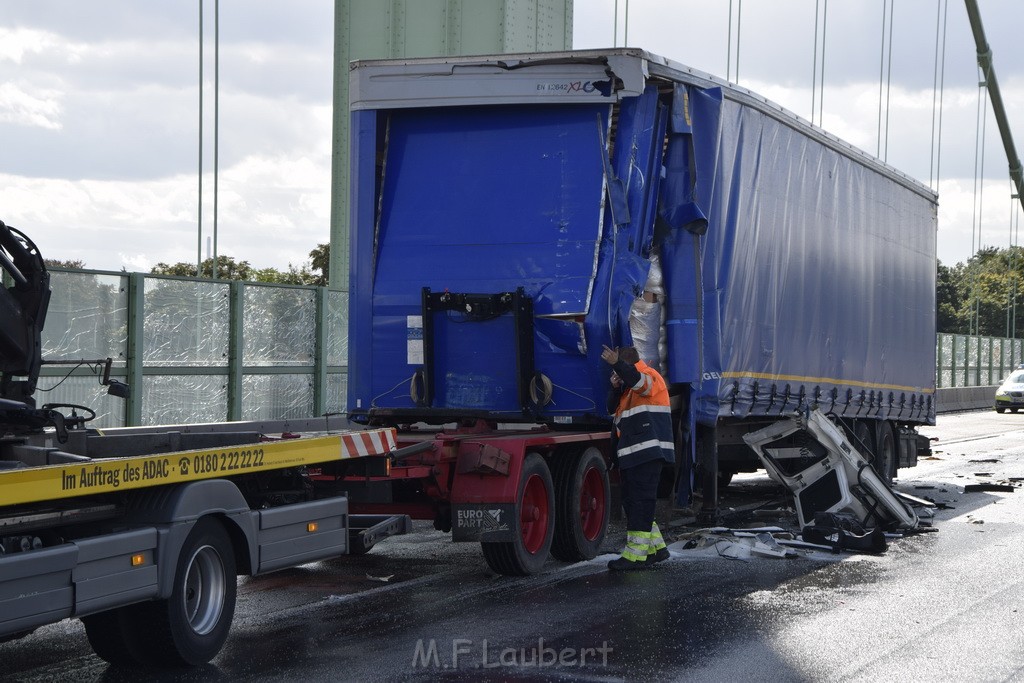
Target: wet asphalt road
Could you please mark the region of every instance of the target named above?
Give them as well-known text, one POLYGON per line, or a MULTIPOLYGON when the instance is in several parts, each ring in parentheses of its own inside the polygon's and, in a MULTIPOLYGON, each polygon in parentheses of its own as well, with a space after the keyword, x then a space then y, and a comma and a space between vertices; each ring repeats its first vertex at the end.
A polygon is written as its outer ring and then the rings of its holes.
MULTIPOLYGON (((198 681, 589 680, 784 681, 895 680, 1024 681, 1024 493, 963 493, 964 484, 1024 477, 1024 416, 981 412, 944 416, 926 433, 937 438, 934 458, 900 473, 897 489, 948 504, 934 519, 938 532, 893 540, 885 555, 729 560, 707 551, 678 550, 654 571, 610 575, 604 565, 611 555, 573 566, 551 561, 542 574, 521 579, 491 575, 476 545, 449 543, 447 535, 425 528, 410 536, 388 540, 366 556, 320 563, 240 582, 238 606, 231 636, 221 654, 207 667, 173 672, 129 671, 111 667, 93 655, 77 620, 48 626, 23 639, 0 645, 0 676, 18 681, 198 681)), ((753 517, 748 508, 766 502, 769 509, 789 499, 762 474, 739 476, 722 504, 728 525, 795 524, 795 518, 753 517)), ((684 539, 696 529, 675 525, 666 535, 684 539)), ((610 553, 622 539, 620 527, 606 543, 610 553)), ((674 515, 666 507, 659 515, 664 528, 674 515)))

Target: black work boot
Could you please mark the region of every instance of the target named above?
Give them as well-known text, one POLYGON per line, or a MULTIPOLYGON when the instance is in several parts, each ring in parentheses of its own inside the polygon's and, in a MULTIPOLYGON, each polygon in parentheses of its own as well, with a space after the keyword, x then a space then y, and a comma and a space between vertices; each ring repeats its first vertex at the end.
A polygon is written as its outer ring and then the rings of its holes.
POLYGON ((651 566, 657 563, 661 562, 670 558, 670 553, 667 548, 661 548, 654 553, 647 555, 644 563, 649 566, 651 566))
POLYGON ((645 561, 635 561, 629 560, 623 557, 620 557, 608 562, 608 569, 611 571, 632 571, 645 569, 652 566, 645 561))

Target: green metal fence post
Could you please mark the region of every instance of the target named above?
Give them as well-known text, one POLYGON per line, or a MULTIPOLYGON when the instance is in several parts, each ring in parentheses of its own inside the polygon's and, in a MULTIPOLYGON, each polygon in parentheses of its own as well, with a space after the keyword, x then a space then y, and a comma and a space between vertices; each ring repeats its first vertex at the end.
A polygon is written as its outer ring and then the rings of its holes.
POLYGON ((127 317, 126 380, 132 389, 125 407, 125 426, 138 426, 142 424, 142 404, 144 392, 143 376, 144 332, 145 300, 144 302, 145 279, 142 273, 131 273, 128 277, 127 317))
MULTIPOLYGON (((993 367, 994 337, 988 337, 988 363, 987 384, 993 384, 993 377, 992 373, 993 367)), ((979 385, 981 384, 979 377, 979 385)))
POLYGON ((938 388, 942 388, 942 373, 944 357, 943 350, 943 343, 944 335, 938 333, 936 336, 936 386, 938 388))
POLYGON ((227 416, 228 421, 238 421, 242 419, 243 376, 244 354, 244 306, 245 296, 244 283, 240 281, 231 281, 229 295, 229 326, 228 359, 227 416))
POLYGON ((327 351, 328 337, 327 322, 328 290, 324 287, 317 287, 315 303, 315 344, 314 367, 314 415, 322 415, 327 412, 327 351))
POLYGON ((979 336, 977 339, 977 365, 975 371, 975 386, 981 386, 982 384, 983 371, 985 366, 984 362, 985 354, 986 342, 988 338, 979 336))
POLYGON ((950 358, 951 380, 950 387, 957 387, 956 352, 956 335, 954 334, 950 336, 950 358))

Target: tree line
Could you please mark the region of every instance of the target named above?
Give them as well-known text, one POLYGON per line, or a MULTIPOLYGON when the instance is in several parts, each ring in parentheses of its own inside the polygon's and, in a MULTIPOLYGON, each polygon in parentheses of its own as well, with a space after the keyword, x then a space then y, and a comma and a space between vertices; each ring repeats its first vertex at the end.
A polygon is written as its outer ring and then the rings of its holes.
MULTIPOLYGON (((216 267, 217 279, 228 280, 236 280, 266 283, 326 286, 329 278, 330 244, 318 244, 309 254, 310 260, 298 266, 289 263, 287 270, 281 271, 274 268, 255 268, 247 260, 237 261, 234 257, 218 254, 216 267)), ((200 269, 193 263, 180 262, 170 265, 162 262, 155 265, 151 270, 151 274, 191 277, 213 278, 213 258, 203 260, 200 269)))
MULTIPOLYGON (((1014 246, 1005 248, 987 247, 980 250, 965 263, 947 266, 938 261, 936 286, 937 332, 1003 337, 1024 337, 1024 247, 1014 246)), ((319 244, 309 252, 310 260, 298 266, 290 264, 286 270, 253 267, 247 260, 239 261, 230 256, 220 255, 217 259, 217 278, 224 280, 237 280, 266 283, 326 286, 329 276, 330 244, 319 244)), ((151 270, 151 274, 193 277, 213 277, 213 259, 205 259, 198 271, 195 263, 156 264, 151 270)), ((47 265, 81 269, 86 267, 82 261, 47 260, 47 265)))
POLYGON ((937 332, 1003 337, 1024 337, 1024 248, 1016 246, 1004 248, 987 247, 980 250, 966 262, 950 267, 939 262, 937 272, 937 332))
MULTIPOLYGON (((329 278, 330 244, 319 244, 309 252, 310 260, 297 266, 290 263, 284 272, 271 267, 257 269, 246 260, 239 261, 229 255, 218 255, 216 270, 218 280, 236 280, 263 283, 326 286, 329 278)), ((209 258, 202 261, 198 269, 195 263, 180 262, 173 264, 161 262, 152 267, 150 274, 173 276, 212 278, 214 271, 214 260, 209 258)), ((81 260, 43 259, 48 267, 75 269, 87 269, 86 264, 81 260)))

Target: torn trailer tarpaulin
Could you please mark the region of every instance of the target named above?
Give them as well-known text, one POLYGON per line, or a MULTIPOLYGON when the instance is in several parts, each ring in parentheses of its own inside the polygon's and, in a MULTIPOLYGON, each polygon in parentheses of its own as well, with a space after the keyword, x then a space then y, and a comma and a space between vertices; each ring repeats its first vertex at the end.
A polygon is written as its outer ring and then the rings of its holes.
POLYGON ((915 529, 919 523, 918 515, 896 495, 862 455, 854 449, 841 430, 818 410, 790 415, 788 419, 744 436, 744 440, 757 454, 770 476, 790 489, 794 495, 800 526, 805 527, 813 524, 817 513, 849 513, 864 527, 873 527, 915 529))

